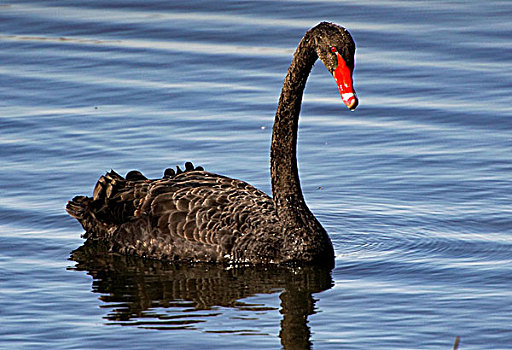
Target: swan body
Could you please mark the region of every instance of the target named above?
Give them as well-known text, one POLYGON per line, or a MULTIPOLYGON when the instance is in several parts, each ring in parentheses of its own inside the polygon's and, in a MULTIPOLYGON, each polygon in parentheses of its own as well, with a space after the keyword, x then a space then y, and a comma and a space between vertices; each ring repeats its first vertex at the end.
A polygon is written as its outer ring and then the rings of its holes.
POLYGON ((283 85, 275 118, 271 148, 271 166, 272 198, 245 182, 208 172, 187 162, 184 170, 167 169, 161 179, 150 180, 137 171, 131 171, 124 177, 113 171, 108 172, 97 181, 92 197, 77 196, 66 205, 67 212, 81 223, 86 232, 83 238, 106 241, 111 251, 157 259, 176 261, 264 264, 312 264, 334 266, 334 251, 328 234, 306 205, 301 190, 297 167, 296 150, 298 121, 303 93, 307 78, 315 61, 319 58, 335 78, 343 101, 352 110, 357 106, 358 101, 352 86, 352 74, 354 63, 355 44, 347 30, 335 24, 323 22, 308 31, 298 45, 283 85))

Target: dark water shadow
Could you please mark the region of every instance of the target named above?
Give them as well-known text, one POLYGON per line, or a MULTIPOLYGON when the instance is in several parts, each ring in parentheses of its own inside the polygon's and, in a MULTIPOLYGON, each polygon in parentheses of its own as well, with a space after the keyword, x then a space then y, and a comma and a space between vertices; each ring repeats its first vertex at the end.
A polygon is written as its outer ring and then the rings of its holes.
MULTIPOLYGON (((101 308, 109 310, 105 317, 107 324, 113 324, 163 330, 179 330, 194 329, 208 317, 215 317, 222 313, 222 307, 241 310, 258 320, 263 312, 275 309, 274 306, 252 303, 243 299, 259 294, 279 294, 281 319, 280 338, 284 349, 311 349, 311 331, 308 325, 307 317, 315 312, 315 299, 311 295, 331 288, 333 284, 330 269, 314 267, 269 267, 229 267, 206 264, 188 264, 180 265, 108 253, 103 245, 87 241, 83 246, 72 252, 70 260, 76 261, 76 266, 69 269, 86 272, 93 277, 92 291, 101 294, 100 298, 104 303, 101 308)), ((259 329, 244 329, 240 334, 261 334, 259 329)), ((216 331, 222 333, 233 333, 233 331, 216 331)))

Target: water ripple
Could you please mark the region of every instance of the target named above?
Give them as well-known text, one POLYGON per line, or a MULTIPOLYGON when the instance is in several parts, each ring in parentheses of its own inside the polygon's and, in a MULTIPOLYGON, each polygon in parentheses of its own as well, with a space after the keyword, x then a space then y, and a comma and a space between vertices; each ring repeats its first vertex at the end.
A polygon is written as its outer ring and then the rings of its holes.
POLYGON ((352 349, 452 348, 455 336, 461 335, 463 349, 508 348, 512 342, 510 329, 512 250, 511 144, 512 112, 510 103, 512 30, 510 26, 512 7, 504 1, 384 2, 369 0, 349 3, 337 1, 162 1, 26 1, 0 5, 0 162, 0 280, 1 338, 5 347, 56 348, 168 348, 170 344, 187 348, 279 348, 352 349), (333 79, 320 63, 313 68, 303 99, 298 148, 299 168, 306 201, 331 236, 336 252, 336 269, 326 274, 303 270, 273 272, 268 269, 228 270, 194 266, 173 266, 106 254, 68 262, 69 253, 82 244, 80 225, 63 211, 66 201, 75 195, 91 193, 96 178, 112 167, 123 174, 135 167, 151 177, 161 176, 162 169, 191 160, 215 172, 243 179, 270 193, 268 160, 273 118, 283 79, 298 40, 308 28, 324 19, 347 25, 357 44, 354 82, 361 104, 353 114, 342 105, 333 79))

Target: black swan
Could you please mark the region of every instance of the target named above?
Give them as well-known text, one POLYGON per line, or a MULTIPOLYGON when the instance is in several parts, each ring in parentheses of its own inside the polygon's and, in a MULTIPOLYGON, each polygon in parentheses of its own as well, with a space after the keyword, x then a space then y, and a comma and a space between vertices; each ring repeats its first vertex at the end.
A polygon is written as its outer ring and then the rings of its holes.
POLYGON ((67 204, 66 211, 78 220, 86 231, 83 238, 105 241, 113 252, 171 261, 211 262, 239 264, 309 264, 334 266, 334 250, 328 234, 306 205, 300 186, 296 156, 297 128, 303 93, 308 76, 315 62, 319 57, 336 81, 343 101, 351 111, 359 104, 351 83, 354 64, 355 44, 347 29, 332 23, 322 22, 308 31, 298 45, 284 82, 274 122, 271 149, 271 181, 273 198, 245 182, 208 172, 187 162, 184 170, 166 169, 163 178, 150 180, 137 171, 131 171, 124 178, 112 170, 98 180, 92 197, 78 196, 67 204))

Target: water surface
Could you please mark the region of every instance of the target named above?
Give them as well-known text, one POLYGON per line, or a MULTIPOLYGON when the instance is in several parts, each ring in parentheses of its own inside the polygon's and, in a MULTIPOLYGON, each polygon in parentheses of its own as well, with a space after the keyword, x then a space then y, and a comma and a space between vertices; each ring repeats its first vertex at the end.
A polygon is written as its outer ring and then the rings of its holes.
POLYGON ((6 1, 0 5, 0 275, 0 349, 161 348, 192 349, 451 349, 456 336, 461 336, 461 349, 512 349, 512 160, 512 26, 512 5, 505 1, 347 1, 222 1, 6 1), (64 212, 65 202, 77 194, 90 194, 98 176, 112 168, 122 173, 137 168, 150 177, 159 177, 164 169, 190 160, 207 170, 242 179, 269 193, 269 143, 279 91, 294 49, 306 30, 324 19, 347 26, 357 43, 355 85, 361 105, 352 113, 343 106, 332 78, 321 64, 315 65, 306 90, 300 122, 299 157, 302 186, 309 206, 329 232, 336 250, 335 270, 224 268, 207 265, 171 265, 105 254, 100 247, 82 246, 81 226, 64 212))

